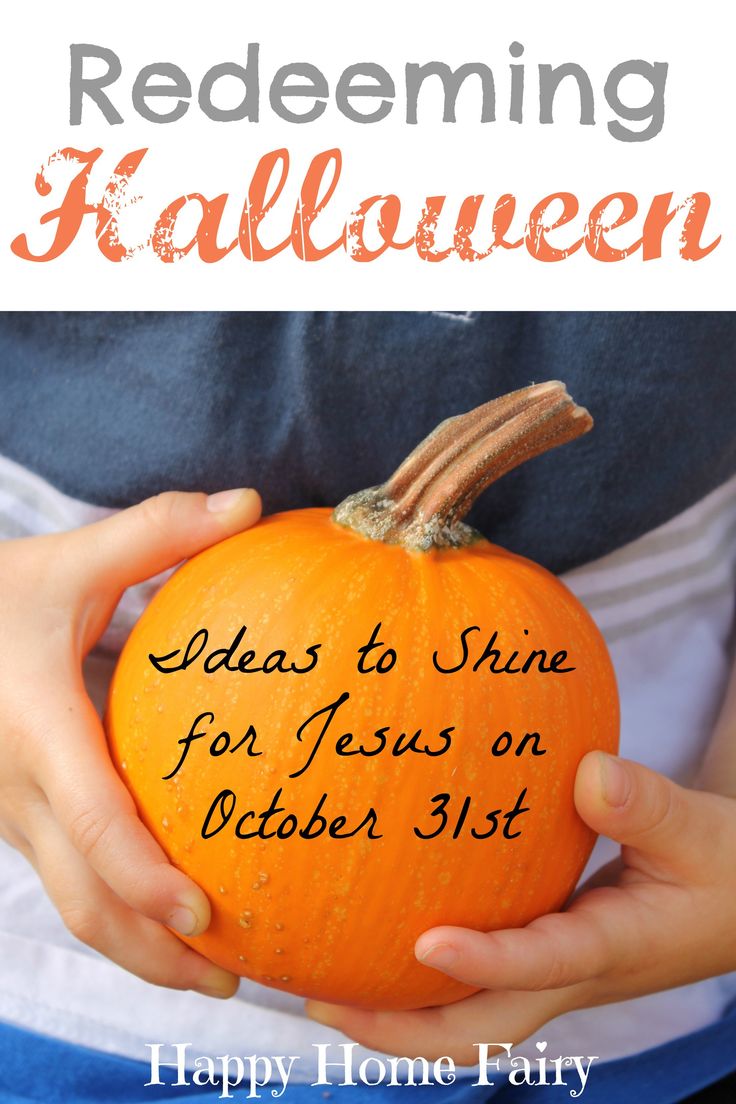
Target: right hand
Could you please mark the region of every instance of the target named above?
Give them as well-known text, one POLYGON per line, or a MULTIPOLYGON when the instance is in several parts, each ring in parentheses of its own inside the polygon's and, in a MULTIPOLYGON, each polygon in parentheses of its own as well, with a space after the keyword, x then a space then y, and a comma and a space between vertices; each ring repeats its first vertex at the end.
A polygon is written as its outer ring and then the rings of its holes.
POLYGON ((138 817, 132 798, 112 766, 101 722, 86 692, 81 663, 105 629, 123 591, 255 523, 261 514, 258 493, 247 490, 211 495, 172 492, 160 495, 94 524, 60 534, 0 542, 0 774, 0 835, 32 862, 67 928, 74 936, 129 971, 153 983, 219 997, 233 996, 240 979, 206 960, 174 936, 169 928, 187 935, 201 934, 210 922, 210 907, 204 892, 170 862, 138 817))

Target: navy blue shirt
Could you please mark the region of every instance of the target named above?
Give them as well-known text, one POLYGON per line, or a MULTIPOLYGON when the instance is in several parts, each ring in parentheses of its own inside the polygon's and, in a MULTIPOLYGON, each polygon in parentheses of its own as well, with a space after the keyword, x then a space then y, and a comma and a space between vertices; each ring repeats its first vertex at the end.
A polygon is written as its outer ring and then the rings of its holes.
POLYGON ((293 313, 146 313, 0 314, 0 452, 38 472, 68 494, 98 504, 124 506, 166 488, 214 490, 249 484, 261 490, 267 512, 309 505, 334 505, 352 491, 382 482, 414 445, 440 421, 520 386, 553 378, 565 380, 575 400, 589 408, 597 424, 590 435, 522 466, 483 494, 468 519, 490 539, 560 572, 610 551, 674 516, 736 472, 736 314, 726 313, 293 313))

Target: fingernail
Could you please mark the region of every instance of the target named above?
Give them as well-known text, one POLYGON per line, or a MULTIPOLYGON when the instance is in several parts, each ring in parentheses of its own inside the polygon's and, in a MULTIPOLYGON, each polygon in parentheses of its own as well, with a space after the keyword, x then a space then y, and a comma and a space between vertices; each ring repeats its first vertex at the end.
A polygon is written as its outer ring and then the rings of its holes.
POLYGON ((305 1013, 311 1019, 325 1026, 332 1027, 337 1026, 337 1019, 339 1014, 333 1005, 309 999, 305 1002, 305 1013))
POLYGON ((196 991, 206 996, 218 999, 228 999, 234 995, 238 988, 240 979, 216 967, 205 974, 200 983, 194 987, 196 991))
POLYGON ((627 770, 616 758, 604 753, 600 753, 601 784, 604 798, 607 803, 613 807, 620 807, 624 806, 629 796, 631 783, 627 770))
POLYGON ((207 497, 207 511, 214 513, 223 513, 232 509, 247 492, 245 488, 238 488, 218 492, 211 494, 207 497))
POLYGON ((419 948, 417 951, 417 959, 422 963, 440 969, 447 969, 455 963, 458 957, 458 950, 449 944, 440 942, 430 945, 427 949, 419 948))
POLYGON ((167 919, 167 925, 182 935, 190 936, 195 934, 199 927, 199 919, 195 912, 189 907, 182 905, 178 905, 172 910, 167 919))

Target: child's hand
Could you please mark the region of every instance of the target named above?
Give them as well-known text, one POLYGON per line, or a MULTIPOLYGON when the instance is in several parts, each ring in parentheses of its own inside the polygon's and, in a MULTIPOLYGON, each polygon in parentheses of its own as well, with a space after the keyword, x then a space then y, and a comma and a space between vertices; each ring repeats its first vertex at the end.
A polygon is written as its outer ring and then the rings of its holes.
POLYGON ((138 817, 131 797, 111 765, 101 723, 86 693, 81 670, 82 660, 103 632, 124 589, 257 522, 261 509, 257 493, 250 490, 215 495, 166 493, 97 523, 63 534, 8 541, 0 545, 0 835, 30 859, 66 925, 74 935, 126 969, 154 983, 225 997, 233 994, 239 980, 192 951, 167 930, 167 926, 191 935, 205 930, 211 915, 206 896, 185 874, 173 867, 138 817))
POLYGON ((474 1042, 520 1042, 561 1013, 676 987, 736 969, 736 799, 682 788, 664 777, 637 764, 592 752, 581 762, 576 781, 576 804, 581 817, 596 831, 622 843, 621 858, 602 870, 578 893, 565 912, 544 916, 522 929, 485 934, 459 928, 436 928, 422 934, 414 949, 420 961, 484 991, 449 1006, 412 1012, 370 1012, 312 1002, 306 1008, 314 1019, 341 1030, 368 1047, 401 1055, 450 1056, 460 1063, 472 1065, 478 1060, 474 1042))

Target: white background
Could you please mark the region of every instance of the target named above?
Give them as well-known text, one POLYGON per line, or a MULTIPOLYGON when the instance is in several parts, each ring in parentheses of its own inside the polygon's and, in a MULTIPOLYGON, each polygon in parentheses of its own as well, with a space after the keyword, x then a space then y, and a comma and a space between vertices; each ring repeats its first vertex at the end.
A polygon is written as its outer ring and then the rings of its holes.
MULTIPOLYGON (((276 3, 132 1, 117 5, 83 1, 19 6, 3 18, 2 91, 5 157, 0 229, 0 284, 5 308, 84 309, 412 308, 441 309, 732 308, 734 304, 734 182, 731 5, 723 0, 684 2, 533 0, 506 2, 372 0, 371 5, 301 0, 276 3), (673 191, 677 200, 702 190, 714 199, 705 238, 724 237, 710 257, 695 263, 682 260, 676 247, 682 220, 666 232, 663 259, 643 263, 640 251, 622 263, 600 264, 581 251, 561 264, 539 263, 522 248, 469 265, 453 257, 438 265, 420 261, 414 251, 390 252, 375 262, 360 265, 343 252, 307 265, 290 252, 256 265, 237 252, 210 266, 192 253, 178 264, 165 265, 149 251, 116 265, 101 256, 94 240, 94 219, 88 216, 68 253, 51 263, 35 264, 13 257, 9 242, 23 231, 39 253, 50 245, 51 228, 38 226, 41 215, 62 198, 59 190, 44 200, 34 193, 34 174, 52 152, 66 145, 105 151, 91 179, 89 196, 97 200, 117 160, 133 148, 151 147, 132 192, 143 197, 120 221, 131 243, 146 238, 163 206, 188 191, 232 195, 220 240, 234 237, 251 175, 261 154, 285 144, 293 157, 289 184, 261 237, 276 242, 289 228, 302 178, 312 155, 340 145, 345 161, 338 191, 314 230, 315 242, 331 241, 358 202, 373 194, 395 192, 403 202, 402 228, 410 238, 427 195, 447 194, 449 218, 437 245, 448 245, 459 203, 468 194, 485 193, 490 207, 503 192, 518 196, 520 232, 533 205, 557 189, 576 193, 583 213, 610 191, 631 190, 645 210, 654 194, 673 191), (186 70, 196 91, 204 71, 221 60, 245 63, 247 42, 261 43, 261 122, 213 123, 193 104, 184 119, 168 126, 148 123, 134 113, 129 92, 138 69, 149 62, 172 61, 186 70), (346 65, 367 60, 383 65, 397 81, 396 107, 386 121, 362 126, 343 119, 331 101, 321 120, 300 127, 277 119, 268 106, 268 84, 278 66, 298 60, 318 65, 333 87, 346 65), (612 138, 605 123, 615 117, 603 98, 604 81, 613 65, 631 58, 669 62, 664 130, 649 142, 625 144, 612 138), (476 80, 469 80, 458 102, 458 124, 444 124, 429 82, 421 96, 419 126, 406 125, 402 70, 407 61, 486 62, 496 76, 497 122, 480 125, 476 80), (126 122, 112 128, 88 101, 81 127, 69 126, 69 46, 73 41, 105 45, 120 55, 124 75, 109 92, 126 122), (537 122, 537 64, 576 61, 588 70, 596 95, 596 126, 580 127, 575 96, 558 95, 554 126, 537 122), (514 39, 524 43, 527 85, 524 124, 508 123, 508 46, 514 39)), ((550 236, 555 245, 580 235, 583 216, 571 228, 550 236)), ((610 239, 619 245, 641 226, 639 220, 610 239)))

